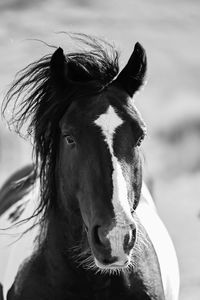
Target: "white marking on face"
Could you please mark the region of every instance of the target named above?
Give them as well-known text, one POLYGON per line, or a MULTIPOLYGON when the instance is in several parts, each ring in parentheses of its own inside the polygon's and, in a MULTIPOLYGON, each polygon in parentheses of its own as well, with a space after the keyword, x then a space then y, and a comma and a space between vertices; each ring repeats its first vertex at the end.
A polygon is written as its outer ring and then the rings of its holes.
POLYGON ((113 189, 112 202, 115 214, 116 226, 108 233, 107 237, 110 241, 112 250, 112 256, 118 256, 116 257, 127 259, 127 256, 124 252, 123 246, 124 242, 124 238, 126 234, 131 235, 131 231, 129 227, 130 224, 135 224, 132 217, 128 200, 127 186, 125 178, 124 178, 121 165, 114 153, 113 146, 113 140, 116 130, 123 124, 123 120, 117 114, 112 106, 109 106, 106 112, 100 116, 94 123, 101 128, 106 143, 107 143, 111 156, 112 163, 113 167, 112 179, 113 183, 113 189))

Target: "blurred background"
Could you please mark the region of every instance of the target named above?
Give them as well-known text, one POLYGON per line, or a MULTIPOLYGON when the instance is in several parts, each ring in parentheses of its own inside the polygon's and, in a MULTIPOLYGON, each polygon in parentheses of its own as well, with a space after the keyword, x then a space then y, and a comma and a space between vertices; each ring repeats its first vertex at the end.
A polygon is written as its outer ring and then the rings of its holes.
MULTIPOLYGON (((114 43, 120 52, 120 65, 124 66, 132 51, 136 41, 141 42, 147 51, 148 61, 148 81, 146 87, 136 96, 136 104, 146 122, 148 130, 148 135, 143 145, 145 174, 152 184, 152 191, 160 214, 165 222, 175 244, 180 265, 181 279, 181 300, 200 300, 200 294, 200 126, 200 2, 196 0, 142 0, 138 1, 132 0, 121 1, 117 0, 56 0, 0 0, 0 103, 14 77, 15 73, 31 62, 52 51, 43 44, 29 39, 39 39, 51 44, 63 47, 66 52, 73 49, 73 44, 66 35, 56 33, 62 31, 82 32, 102 37, 114 43)), ((0 185, 15 170, 31 161, 31 146, 25 141, 8 131, 5 121, 0 120, 0 185)))

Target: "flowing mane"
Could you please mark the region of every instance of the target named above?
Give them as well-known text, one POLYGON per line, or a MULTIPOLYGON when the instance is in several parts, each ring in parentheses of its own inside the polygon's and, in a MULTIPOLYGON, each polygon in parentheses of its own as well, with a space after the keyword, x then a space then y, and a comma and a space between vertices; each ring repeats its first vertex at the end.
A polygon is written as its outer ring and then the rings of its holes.
POLYGON ((60 133, 58 123, 64 113, 71 102, 72 96, 76 95, 80 96, 80 92, 85 95, 97 94, 103 90, 116 76, 119 70, 118 61, 118 53, 112 45, 100 39, 85 35, 79 34, 73 38, 89 49, 78 52, 64 54, 69 68, 73 66, 70 79, 64 93, 56 93, 55 90, 51 70, 51 54, 47 55, 40 59, 32 63, 17 73, 16 79, 7 93, 4 99, 2 112, 4 117, 8 108, 12 107, 12 113, 11 117, 8 121, 9 127, 14 129, 19 135, 33 139, 33 151, 35 159, 35 179, 39 174, 40 180, 40 188, 41 198, 40 203, 35 215, 42 213, 44 220, 53 206, 56 209, 55 172, 55 164, 60 133), (25 136, 22 132, 25 126, 27 128, 25 136))

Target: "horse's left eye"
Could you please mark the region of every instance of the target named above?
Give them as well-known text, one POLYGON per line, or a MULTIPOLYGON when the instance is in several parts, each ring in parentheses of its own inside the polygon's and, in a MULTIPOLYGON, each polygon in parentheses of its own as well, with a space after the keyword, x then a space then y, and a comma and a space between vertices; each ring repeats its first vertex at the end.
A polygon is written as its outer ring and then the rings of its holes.
POLYGON ((65 139, 68 145, 74 145, 75 144, 75 140, 73 136, 69 135, 67 135, 66 134, 65 139))
POLYGON ((144 139, 145 137, 145 135, 142 135, 137 141, 136 146, 139 147, 144 139))

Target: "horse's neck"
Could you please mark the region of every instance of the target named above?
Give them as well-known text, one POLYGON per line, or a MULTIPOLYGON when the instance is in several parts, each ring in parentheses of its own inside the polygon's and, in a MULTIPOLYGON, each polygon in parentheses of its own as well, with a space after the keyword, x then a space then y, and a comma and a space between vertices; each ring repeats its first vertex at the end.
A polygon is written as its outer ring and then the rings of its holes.
POLYGON ((80 253, 88 248, 86 232, 78 216, 64 216, 61 214, 58 216, 52 215, 49 220, 46 237, 42 246, 43 250, 42 253, 45 257, 48 278, 51 278, 51 282, 55 285, 55 289, 64 290, 75 295, 87 295, 96 290, 104 290, 108 285, 108 279, 104 276, 95 275, 93 271, 86 270, 79 265, 80 253), (77 281, 78 283, 78 290, 77 287, 77 281))
POLYGON ((44 241, 43 251, 46 256, 48 264, 55 267, 57 263, 57 270, 60 268, 65 269, 61 266, 68 265, 67 269, 73 269, 72 261, 72 254, 75 250, 81 244, 82 234, 83 229, 82 228, 82 224, 79 217, 71 213, 71 215, 64 216, 62 211, 58 210, 56 213, 52 213, 49 217, 46 238, 44 241))

